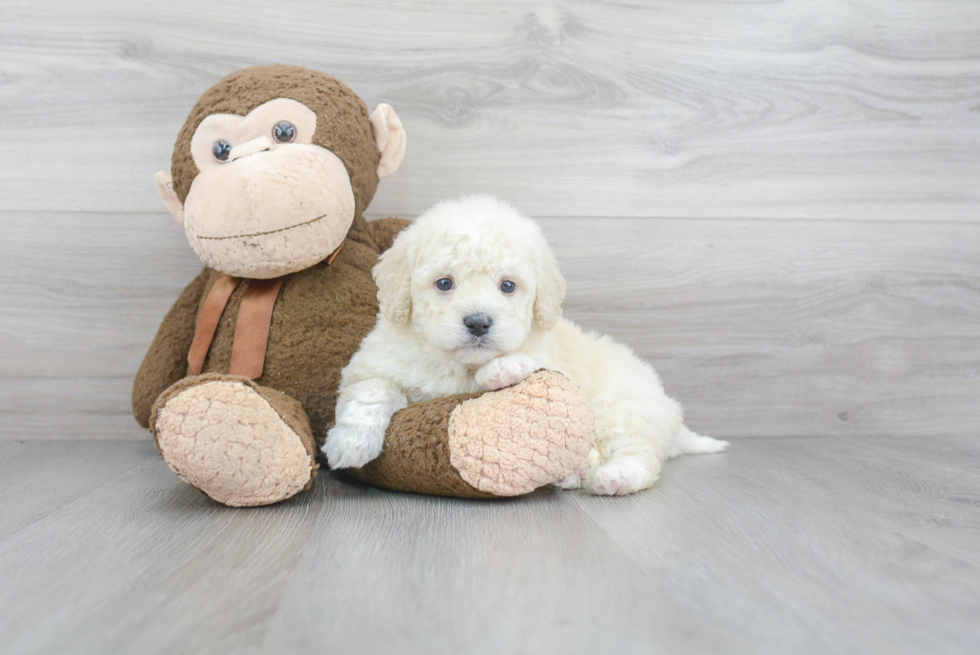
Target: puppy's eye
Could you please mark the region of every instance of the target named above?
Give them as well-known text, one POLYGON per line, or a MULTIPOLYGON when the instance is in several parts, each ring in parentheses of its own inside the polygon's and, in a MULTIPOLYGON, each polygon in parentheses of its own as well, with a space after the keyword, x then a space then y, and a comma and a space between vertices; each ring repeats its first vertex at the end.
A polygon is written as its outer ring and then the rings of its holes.
POLYGON ((503 293, 508 294, 512 293, 516 288, 516 284, 512 281, 508 280, 504 280, 500 285, 500 289, 503 293))
POLYGON ((449 278, 444 278, 437 280, 436 285, 438 289, 444 291, 450 291, 453 287, 453 281, 449 278))

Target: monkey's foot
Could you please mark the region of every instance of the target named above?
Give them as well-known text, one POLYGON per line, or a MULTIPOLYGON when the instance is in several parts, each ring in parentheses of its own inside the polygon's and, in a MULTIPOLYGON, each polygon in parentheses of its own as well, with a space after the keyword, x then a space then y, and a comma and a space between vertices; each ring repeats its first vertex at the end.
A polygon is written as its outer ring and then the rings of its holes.
POLYGON ((284 500, 311 487, 316 473, 315 445, 306 415, 299 402, 280 392, 256 384, 244 377, 215 374, 208 374, 184 379, 170 387, 155 402, 150 419, 150 425, 160 452, 169 466, 179 477, 218 502, 234 507, 268 505, 284 500))
POLYGON ((538 371, 514 386, 465 401, 454 409, 449 420, 449 438, 450 462, 464 480, 478 490, 498 496, 522 495, 542 486, 563 480, 580 469, 586 461, 593 445, 594 427, 590 404, 578 387, 562 375, 552 371, 538 371))

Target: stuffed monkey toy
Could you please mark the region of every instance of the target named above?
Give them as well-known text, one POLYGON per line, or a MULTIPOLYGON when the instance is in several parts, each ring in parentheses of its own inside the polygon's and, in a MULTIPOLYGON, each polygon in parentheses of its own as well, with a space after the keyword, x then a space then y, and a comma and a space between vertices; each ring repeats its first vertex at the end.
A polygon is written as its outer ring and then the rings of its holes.
MULTIPOLYGON (((333 420, 340 372, 374 324, 379 306, 371 269, 407 221, 392 218, 368 222, 362 217, 380 180, 397 171, 405 152, 407 138, 395 110, 382 103, 370 115, 362 100, 334 77, 300 67, 276 65, 243 69, 221 80, 198 100, 177 137, 170 171, 156 174, 159 193, 205 266, 168 311, 137 374, 132 394, 135 419, 150 431, 163 458, 178 476, 215 500, 233 507, 275 504, 311 487, 316 477, 319 449, 333 420)), ((514 387, 493 392, 440 399, 407 407, 392 418, 381 457, 350 474, 363 482, 395 490, 462 497, 513 496, 562 479, 583 465, 592 446, 593 430, 590 405, 577 388, 559 374, 542 370, 514 387)))

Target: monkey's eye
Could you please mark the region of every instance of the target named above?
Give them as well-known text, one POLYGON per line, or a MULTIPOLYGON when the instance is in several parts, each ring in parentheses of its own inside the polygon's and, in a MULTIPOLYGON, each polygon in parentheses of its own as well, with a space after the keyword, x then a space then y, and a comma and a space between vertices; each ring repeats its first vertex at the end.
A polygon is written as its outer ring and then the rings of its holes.
POLYGON ((508 294, 512 293, 516 288, 516 284, 512 281, 508 280, 504 280, 500 285, 500 289, 503 293, 508 294))
POLYGON ((212 148, 212 152, 216 160, 220 162, 227 162, 232 147, 230 143, 224 140, 220 140, 215 142, 212 148))
POLYGON ((279 143, 289 143, 295 140, 296 136, 296 128, 290 121, 281 121, 274 126, 272 131, 274 139, 279 143))
POLYGON ((436 285, 439 290, 444 291, 450 291, 453 287, 453 281, 449 278, 444 278, 437 280, 436 285))

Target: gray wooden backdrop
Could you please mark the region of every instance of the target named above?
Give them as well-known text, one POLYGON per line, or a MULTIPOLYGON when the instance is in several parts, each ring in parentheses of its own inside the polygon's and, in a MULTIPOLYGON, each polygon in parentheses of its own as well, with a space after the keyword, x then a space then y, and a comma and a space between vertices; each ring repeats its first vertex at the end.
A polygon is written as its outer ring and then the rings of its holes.
POLYGON ((396 107, 409 134, 409 153, 400 173, 384 182, 368 215, 413 216, 447 195, 479 190, 495 193, 542 219, 570 282, 566 316, 624 339, 657 366, 671 394, 684 402, 693 429, 716 436, 976 435, 980 405, 980 4, 971 0, 788 0, 603 2, 435 1, 420 3, 380 1, 279 2, 4 0, 0 6, 0 357, 0 439, 146 438, 129 415, 130 382, 163 314, 200 265, 155 194, 153 172, 168 166, 173 139, 195 99, 220 77, 243 66, 280 62, 314 67, 342 78, 372 106, 385 101, 396 107))

